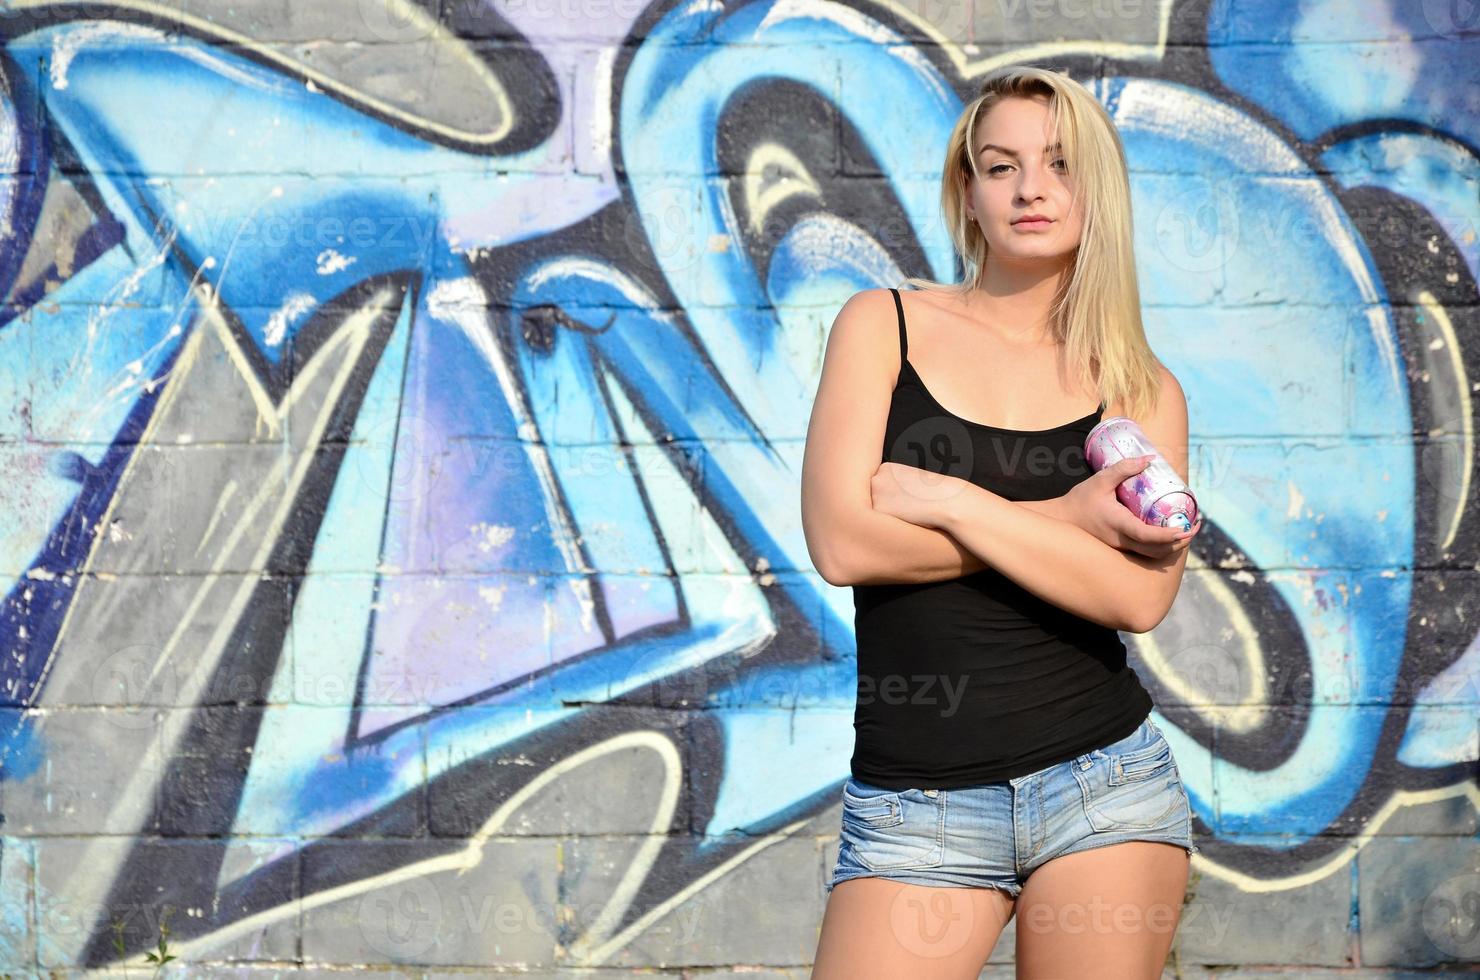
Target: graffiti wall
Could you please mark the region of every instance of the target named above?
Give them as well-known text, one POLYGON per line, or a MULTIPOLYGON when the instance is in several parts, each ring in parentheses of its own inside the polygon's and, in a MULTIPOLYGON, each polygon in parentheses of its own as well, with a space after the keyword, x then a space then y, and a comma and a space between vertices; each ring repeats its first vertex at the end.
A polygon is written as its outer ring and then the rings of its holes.
POLYGON ((800 459, 828 325, 851 293, 918 275, 957 278, 938 207, 940 148, 982 71, 1015 60, 1061 68, 1091 88, 1120 127, 1132 169, 1137 256, 1148 336, 1188 393, 1195 484, 1207 515, 1173 612, 1153 632, 1125 637, 1193 799, 1199 852, 1172 959, 1182 977, 1213 966, 1416 968, 1480 961, 1480 482, 1475 479, 1476 392, 1480 390, 1480 7, 1437 0, 1105 4, 392 0, 116 0, 86 4, 12 0, 0 6, 0 500, 0 815, 0 973, 145 963, 163 936, 177 964, 217 969, 527 967, 542 976, 761 969, 804 977, 815 950, 853 737, 852 597, 812 569, 799 524, 800 459))

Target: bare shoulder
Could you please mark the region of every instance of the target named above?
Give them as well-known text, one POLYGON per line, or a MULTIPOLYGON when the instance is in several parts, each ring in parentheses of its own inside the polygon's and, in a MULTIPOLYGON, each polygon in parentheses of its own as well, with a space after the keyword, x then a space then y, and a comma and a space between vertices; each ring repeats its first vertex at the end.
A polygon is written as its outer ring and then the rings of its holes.
MULTIPOLYGON (((1156 425, 1155 419, 1169 417, 1176 420, 1179 416, 1185 426, 1187 411, 1185 392, 1174 374, 1163 364, 1159 364, 1158 372, 1159 382, 1158 395, 1151 419, 1137 419, 1138 424, 1149 422, 1156 425)), ((1122 399, 1106 403, 1106 417, 1125 414, 1128 407, 1122 399)))
POLYGON ((1186 405, 1184 392, 1178 380, 1170 369, 1165 364, 1158 362, 1159 393, 1154 414, 1158 415, 1169 410, 1174 413, 1185 412, 1186 405))
POLYGON ((1184 391, 1173 373, 1163 364, 1159 368, 1160 388, 1156 406, 1146 418, 1137 420, 1145 434, 1183 479, 1187 480, 1189 459, 1188 440, 1188 411, 1184 391))
POLYGON ((858 290, 845 302, 839 312, 837 322, 847 322, 862 321, 873 323, 881 322, 877 314, 888 312, 887 320, 892 325, 895 319, 894 299, 889 289, 881 287, 858 290))
POLYGON ((900 291, 902 303, 907 307, 919 308, 923 306, 937 312, 961 315, 960 307, 955 294, 949 290, 936 287, 934 288, 922 288, 904 289, 900 291))
POLYGON ((839 310, 827 338, 822 368, 808 426, 801 475, 802 522, 809 553, 823 578, 832 584, 848 584, 847 558, 860 516, 871 510, 870 479, 880 464, 892 388, 900 366, 893 298, 887 289, 865 289, 851 296, 839 310))
POLYGON ((1163 364, 1159 364, 1160 391, 1157 405, 1153 415, 1174 424, 1180 424, 1184 437, 1187 424, 1187 407, 1185 393, 1175 375, 1163 364))
POLYGON ((898 352, 897 314, 893 297, 887 288, 869 288, 854 293, 841 307, 829 332, 827 343, 827 357, 835 362, 846 358, 851 370, 872 366, 880 373, 893 376, 900 367, 898 352), (858 364, 861 359, 868 364, 858 364))

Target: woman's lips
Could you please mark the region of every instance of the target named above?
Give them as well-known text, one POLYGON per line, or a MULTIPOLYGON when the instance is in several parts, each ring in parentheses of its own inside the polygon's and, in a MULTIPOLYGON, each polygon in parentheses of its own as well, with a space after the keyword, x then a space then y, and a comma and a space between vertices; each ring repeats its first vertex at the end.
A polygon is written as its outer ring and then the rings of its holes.
POLYGON ((1014 222, 1012 226, 1015 228, 1028 229, 1039 229, 1047 227, 1052 224, 1052 219, 1033 219, 1014 222))

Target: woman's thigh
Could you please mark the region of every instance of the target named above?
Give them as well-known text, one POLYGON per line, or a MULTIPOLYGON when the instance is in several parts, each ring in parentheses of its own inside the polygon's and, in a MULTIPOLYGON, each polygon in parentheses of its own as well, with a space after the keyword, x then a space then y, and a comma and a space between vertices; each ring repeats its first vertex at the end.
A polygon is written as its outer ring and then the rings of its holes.
POLYGON ((1013 911, 1014 899, 1000 889, 913 884, 883 877, 860 877, 839 882, 829 893, 813 969, 812 980, 894 980, 903 976, 923 980, 974 980, 981 971, 1013 911))
POLYGON ((1049 980, 1092 976, 1106 980, 1154 980, 1161 975, 1177 927, 1188 881, 1190 854, 1172 842, 1128 841, 1059 856, 1038 867, 1028 878, 1018 899, 1016 937, 1017 980, 1049 980))
POLYGON ((1192 850, 1190 803, 1168 743, 1156 724, 1148 719, 1133 734, 1046 772, 1028 791, 1040 795, 1043 812, 1055 815, 1045 822, 1043 835, 1031 834, 1033 854, 1024 864, 1025 876, 1017 910, 1017 976, 1023 980, 1047 980, 1054 977, 1157 978, 1170 948, 1184 903, 1192 850))

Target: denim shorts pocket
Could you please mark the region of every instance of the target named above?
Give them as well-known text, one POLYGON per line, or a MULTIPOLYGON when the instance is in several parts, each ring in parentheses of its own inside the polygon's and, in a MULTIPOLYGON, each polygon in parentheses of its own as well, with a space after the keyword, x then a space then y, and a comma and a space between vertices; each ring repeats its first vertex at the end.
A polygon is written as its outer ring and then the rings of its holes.
POLYGON ((1155 740, 1149 745, 1143 748, 1110 756, 1112 767, 1109 773, 1109 783, 1114 786, 1154 777, 1173 766, 1173 761, 1169 744, 1158 734, 1155 740))
POLYGON ((844 786, 840 848, 848 849, 848 856, 865 868, 876 871, 939 866, 944 854, 944 794, 913 789, 893 791, 863 783, 849 777, 844 786))
POLYGON ((903 824, 904 816, 899 793, 870 786, 850 779, 844 784, 843 793, 844 816, 877 828, 886 828, 903 824))
POLYGON ((1098 832, 1158 828, 1175 816, 1186 804, 1186 798, 1169 744, 1158 731, 1148 743, 1121 751, 1110 750, 1091 754, 1090 763, 1073 767, 1073 773, 1080 786, 1085 814, 1092 828, 1098 832))

